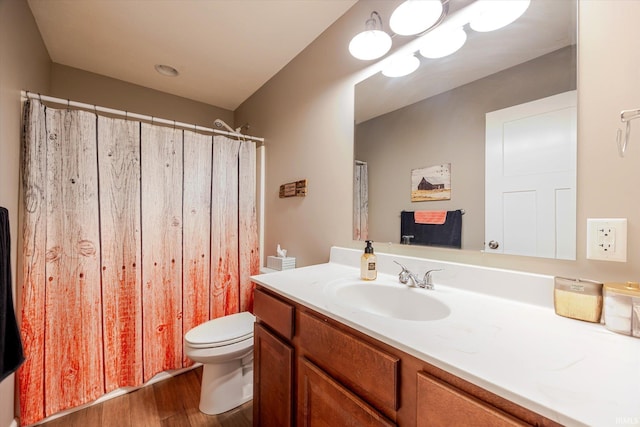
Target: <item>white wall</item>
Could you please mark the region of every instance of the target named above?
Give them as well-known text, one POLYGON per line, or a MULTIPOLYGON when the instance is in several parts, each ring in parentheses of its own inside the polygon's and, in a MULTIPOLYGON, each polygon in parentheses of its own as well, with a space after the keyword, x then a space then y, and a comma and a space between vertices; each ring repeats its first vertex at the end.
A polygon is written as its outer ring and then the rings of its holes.
MULTIPOLYGON (((253 130, 267 138, 266 213, 266 254, 273 254, 278 242, 302 265, 326 262, 331 244, 360 247, 363 243, 351 241, 353 98, 353 85, 363 77, 363 64, 348 55, 347 46, 351 37, 358 32, 370 11, 387 8, 385 2, 361 1, 241 106, 236 112, 237 122, 250 122, 253 130), (309 179, 309 190, 306 198, 278 199, 277 192, 279 185, 302 178, 309 179)), ((579 7, 578 87, 579 95, 577 261, 563 261, 483 254, 478 251, 459 251, 376 244, 377 250, 552 274, 591 278, 606 281, 640 280, 640 263, 635 262, 640 255, 640 197, 636 197, 635 187, 640 181, 640 121, 635 123, 628 155, 624 160, 618 157, 614 140, 621 109, 640 108, 640 50, 634 48, 633 41, 640 39, 640 2, 633 0, 581 0, 579 7), (617 263, 586 260, 586 221, 587 217, 626 217, 629 221, 628 263, 617 263)))
MULTIPOLYGON (((11 265, 13 274, 13 296, 16 301, 17 253, 19 242, 18 229, 19 205, 19 170, 21 123, 21 113, 20 91, 26 89, 36 92, 47 93, 49 85, 50 60, 26 2, 22 0, 0 0, 0 205, 8 209, 10 214, 12 247, 11 265)), ((0 384, 0 427, 10 426, 14 417, 14 394, 15 375, 11 375, 0 384)))

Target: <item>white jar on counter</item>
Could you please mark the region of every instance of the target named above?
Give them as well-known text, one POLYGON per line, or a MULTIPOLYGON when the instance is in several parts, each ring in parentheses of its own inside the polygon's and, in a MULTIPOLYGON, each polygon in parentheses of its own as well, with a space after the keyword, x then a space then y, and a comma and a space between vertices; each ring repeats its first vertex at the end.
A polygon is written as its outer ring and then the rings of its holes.
POLYGON ((604 322, 606 327, 615 332, 636 337, 640 337, 640 285, 636 282, 627 282, 626 284, 616 283, 604 283, 604 322))

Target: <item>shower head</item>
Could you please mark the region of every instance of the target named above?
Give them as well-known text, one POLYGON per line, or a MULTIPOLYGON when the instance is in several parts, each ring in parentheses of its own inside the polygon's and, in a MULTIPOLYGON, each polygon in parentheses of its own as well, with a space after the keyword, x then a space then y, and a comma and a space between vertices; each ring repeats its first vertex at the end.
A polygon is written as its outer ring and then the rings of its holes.
POLYGON ((216 119, 214 122, 214 126, 217 128, 223 128, 230 132, 234 133, 238 133, 228 125, 222 120, 220 119, 216 119))

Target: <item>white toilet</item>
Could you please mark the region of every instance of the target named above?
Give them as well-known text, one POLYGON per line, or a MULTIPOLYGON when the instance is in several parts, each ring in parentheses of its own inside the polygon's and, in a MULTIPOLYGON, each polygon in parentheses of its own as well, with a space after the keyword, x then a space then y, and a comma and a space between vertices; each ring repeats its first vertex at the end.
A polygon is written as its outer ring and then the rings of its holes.
POLYGON ((203 363, 203 371, 199 409, 204 413, 212 415, 221 413, 234 408, 252 399, 253 395, 253 332, 255 316, 248 312, 241 312, 208 321, 188 331, 184 338, 184 350, 187 357, 195 362, 203 363))

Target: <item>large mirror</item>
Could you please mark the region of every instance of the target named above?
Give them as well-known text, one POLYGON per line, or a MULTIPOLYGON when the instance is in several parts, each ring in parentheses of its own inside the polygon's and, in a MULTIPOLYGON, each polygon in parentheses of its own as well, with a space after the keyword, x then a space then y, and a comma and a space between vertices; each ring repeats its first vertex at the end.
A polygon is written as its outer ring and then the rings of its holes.
MULTIPOLYGON (((503 227, 526 232, 510 239, 520 242, 533 241, 534 250, 526 249, 518 255, 575 259, 575 106, 577 71, 577 2, 573 0, 532 0, 525 14, 512 24, 494 32, 480 33, 465 28, 468 36, 466 44, 457 52, 445 58, 431 59, 420 58, 421 64, 417 71, 405 77, 389 78, 378 72, 355 86, 354 189, 354 239, 411 244, 420 244, 410 237, 402 240, 403 215, 407 213, 456 212, 461 215, 461 236, 456 248, 502 252, 508 236, 485 236, 486 215, 485 190, 486 170, 488 120, 488 113, 516 110, 541 100, 570 96, 574 103, 571 130, 574 140, 573 147, 550 150, 544 157, 540 154, 542 145, 553 143, 554 136, 542 144, 545 135, 532 133, 531 129, 551 129, 547 122, 537 120, 540 114, 532 112, 524 125, 507 118, 500 125, 504 129, 517 129, 526 136, 508 154, 517 159, 509 169, 525 174, 523 166, 536 162, 549 169, 559 154, 566 155, 569 166, 569 191, 561 192, 553 191, 549 204, 569 219, 552 225, 532 214, 527 197, 511 198, 499 210, 516 212, 518 217, 503 227), (425 187, 424 175, 445 170, 449 197, 441 200, 411 201, 417 172, 425 187), (535 252, 536 238, 526 235, 532 220, 539 229, 562 229, 560 233, 549 238, 558 240, 548 252, 535 252)), ((434 174, 426 185, 438 185, 434 174)), ((541 199, 534 194, 531 200, 541 199)))

